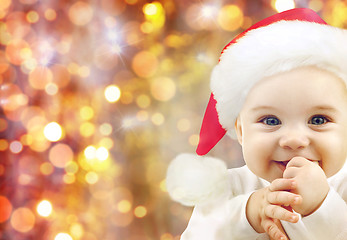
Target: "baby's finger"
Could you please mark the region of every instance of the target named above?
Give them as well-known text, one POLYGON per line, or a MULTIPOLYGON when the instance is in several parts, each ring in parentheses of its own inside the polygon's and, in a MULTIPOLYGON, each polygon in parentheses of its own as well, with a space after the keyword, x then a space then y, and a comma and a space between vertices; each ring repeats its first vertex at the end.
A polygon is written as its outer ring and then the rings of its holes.
POLYGON ((299 219, 298 215, 289 211, 286 209, 280 206, 274 205, 269 205, 265 207, 264 212, 267 217, 275 219, 283 220, 289 222, 296 223, 299 219))
POLYGON ((297 186, 297 185, 294 179, 283 178, 280 178, 276 179, 270 184, 269 189, 271 191, 276 191, 291 190, 295 189, 297 186))
POLYGON ((282 233, 276 224, 270 219, 266 219, 262 221, 261 224, 265 232, 269 235, 271 239, 278 240, 287 240, 287 238, 284 233, 282 233))
POLYGON ((267 199, 271 204, 280 205, 286 206, 299 204, 302 202, 302 198, 301 196, 290 192, 284 191, 277 191, 275 192, 269 192, 267 195, 267 199))

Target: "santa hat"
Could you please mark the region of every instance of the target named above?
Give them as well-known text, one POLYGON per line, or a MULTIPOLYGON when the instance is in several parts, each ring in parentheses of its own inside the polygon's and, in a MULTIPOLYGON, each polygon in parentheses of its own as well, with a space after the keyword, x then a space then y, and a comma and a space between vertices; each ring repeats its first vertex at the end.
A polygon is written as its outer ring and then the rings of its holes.
MULTIPOLYGON (((236 139, 234 127, 235 121, 251 88, 261 79, 282 72, 288 71, 301 66, 315 66, 335 74, 347 83, 347 31, 342 29, 327 25, 315 12, 309 9, 298 8, 276 14, 259 22, 240 34, 224 47, 218 63, 214 68, 211 77, 211 87, 212 93, 204 117, 200 133, 200 140, 196 151, 198 155, 205 155, 213 148, 226 133, 236 139)), ((196 191, 196 185, 189 180, 195 179, 196 184, 200 185, 202 179, 214 186, 223 182, 222 186, 227 186, 226 179, 222 180, 215 175, 226 176, 226 167, 215 172, 211 171, 211 161, 207 167, 201 157, 190 155, 179 155, 171 164, 168 170, 167 184, 170 195, 176 200, 184 204, 189 204, 184 201, 188 198, 182 192, 196 194, 188 197, 190 205, 194 205, 191 199, 195 199, 195 203, 201 203, 200 199, 210 200, 224 194, 220 188, 199 187, 200 191, 196 191), (206 173, 199 172, 198 177, 187 176, 191 173, 196 172, 196 169, 206 169, 206 173), (180 171, 183 162, 186 168, 191 170, 180 171), (179 180, 171 173, 176 171, 179 180)), ((215 161, 217 165, 221 164, 215 161)))
POLYGON ((208 106, 206 110, 201 129, 199 143, 197 149, 197 155, 206 155, 228 131, 231 138, 236 138, 234 124, 249 91, 259 80, 277 73, 288 71, 301 66, 316 66, 334 73, 347 83, 347 31, 342 29, 327 25, 315 12, 309 9, 297 8, 274 15, 259 22, 238 36, 223 48, 219 62, 213 70, 211 78, 211 88, 212 92, 208 106))

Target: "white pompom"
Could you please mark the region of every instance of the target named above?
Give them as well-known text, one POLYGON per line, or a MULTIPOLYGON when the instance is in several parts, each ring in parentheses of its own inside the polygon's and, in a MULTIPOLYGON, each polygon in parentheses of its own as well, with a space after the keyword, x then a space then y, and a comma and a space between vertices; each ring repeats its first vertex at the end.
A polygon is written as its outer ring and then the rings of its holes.
POLYGON ((230 190, 228 181, 226 164, 222 161, 218 159, 209 157, 202 157, 191 154, 180 154, 169 165, 167 173, 166 182, 167 189, 172 199, 184 205, 190 206, 206 204, 219 199, 228 194, 230 190))

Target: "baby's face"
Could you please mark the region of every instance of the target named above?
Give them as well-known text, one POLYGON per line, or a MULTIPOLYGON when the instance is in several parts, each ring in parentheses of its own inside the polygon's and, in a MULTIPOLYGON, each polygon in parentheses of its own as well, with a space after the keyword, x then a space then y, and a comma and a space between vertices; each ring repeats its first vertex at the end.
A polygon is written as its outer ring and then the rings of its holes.
POLYGON ((312 161, 316 161, 322 168, 329 178, 342 168, 347 156, 347 92, 346 87, 342 80, 329 72, 312 67, 304 67, 269 77, 262 80, 253 87, 247 97, 236 124, 236 129, 243 151, 244 159, 250 170, 260 177, 269 181, 282 177, 287 162, 297 155, 312 161))

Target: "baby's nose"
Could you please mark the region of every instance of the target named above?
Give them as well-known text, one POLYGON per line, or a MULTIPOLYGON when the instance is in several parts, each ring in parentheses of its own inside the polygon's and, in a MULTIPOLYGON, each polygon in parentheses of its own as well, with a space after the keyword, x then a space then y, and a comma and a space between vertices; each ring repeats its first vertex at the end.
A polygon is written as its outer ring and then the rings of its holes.
POLYGON ((292 150, 296 150, 307 147, 308 146, 310 142, 308 137, 301 131, 297 131, 299 130, 295 131, 291 131, 286 133, 281 137, 279 141, 279 145, 283 148, 292 150))

